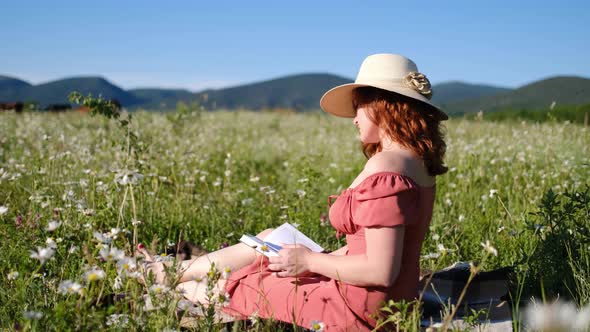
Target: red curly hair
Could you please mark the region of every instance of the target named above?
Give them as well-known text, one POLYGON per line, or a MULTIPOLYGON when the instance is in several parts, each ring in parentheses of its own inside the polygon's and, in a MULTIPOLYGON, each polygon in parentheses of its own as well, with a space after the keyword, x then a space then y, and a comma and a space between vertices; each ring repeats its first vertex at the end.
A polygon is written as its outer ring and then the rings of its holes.
MULTIPOLYGON (((353 108, 366 107, 370 110, 367 114, 368 118, 380 128, 394 141, 419 155, 423 160, 430 176, 442 175, 447 172, 449 168, 444 165, 443 160, 446 150, 446 145, 443 132, 444 128, 441 123, 442 120, 436 111, 430 105, 411 98, 381 89, 370 87, 360 87, 353 90, 353 108)), ((382 150, 381 143, 362 143, 363 154, 368 158, 382 150)))

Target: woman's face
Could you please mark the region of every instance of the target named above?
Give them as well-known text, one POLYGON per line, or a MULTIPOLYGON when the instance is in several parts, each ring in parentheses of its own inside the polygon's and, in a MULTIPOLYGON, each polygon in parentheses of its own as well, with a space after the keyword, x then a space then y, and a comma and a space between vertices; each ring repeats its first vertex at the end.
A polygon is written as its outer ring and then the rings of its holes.
POLYGON ((359 107, 353 120, 354 125, 359 129, 359 134, 360 140, 364 143, 376 143, 380 142, 379 127, 368 118, 367 113, 370 110, 366 107, 359 107))

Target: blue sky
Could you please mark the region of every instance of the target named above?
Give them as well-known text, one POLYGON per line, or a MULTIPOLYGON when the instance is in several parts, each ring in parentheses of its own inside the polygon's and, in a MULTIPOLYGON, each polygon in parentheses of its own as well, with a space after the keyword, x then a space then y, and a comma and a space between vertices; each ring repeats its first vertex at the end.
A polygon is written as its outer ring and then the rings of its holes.
POLYGON ((574 75, 590 77, 590 1, 549 2, 537 1, 361 1, 202 1, 116 1, 104 0, 92 2, 72 1, 16 1, 0 0, 0 12, 4 12, 0 32, 0 74, 18 77, 35 84, 70 76, 99 75, 124 88, 147 87, 180 87, 195 91, 208 87, 223 87, 269 79, 296 73, 325 72, 354 78, 364 57, 374 53, 398 53, 412 58, 433 83, 453 80, 513 87, 553 75, 574 75))

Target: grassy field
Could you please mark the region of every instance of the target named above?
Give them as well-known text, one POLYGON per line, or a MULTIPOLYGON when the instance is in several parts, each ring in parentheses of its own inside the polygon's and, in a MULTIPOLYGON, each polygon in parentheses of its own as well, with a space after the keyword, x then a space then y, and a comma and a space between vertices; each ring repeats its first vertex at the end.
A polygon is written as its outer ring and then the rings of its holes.
MULTIPOLYGON (((132 138, 112 120, 80 114, 0 114, 0 315, 0 325, 8 329, 59 330, 146 329, 151 330, 180 329, 169 307, 145 308, 142 287, 133 277, 133 263, 124 261, 138 241, 149 244, 158 253, 180 238, 198 243, 210 251, 237 242, 243 232, 254 233, 287 221, 299 224, 302 231, 332 251, 345 243, 335 238, 333 229, 322 221, 328 210, 327 197, 349 186, 366 162, 351 121, 318 114, 282 114, 247 112, 218 112, 197 114, 135 114, 130 125, 132 138), (131 299, 109 303, 107 295, 123 292, 133 295, 131 299), (106 242, 124 252, 100 252, 106 242)), ((574 124, 450 120, 447 124, 447 164, 451 171, 437 179, 437 197, 432 223, 423 248, 423 268, 437 269, 459 261, 480 261, 483 271, 512 265, 517 273, 514 291, 522 290, 522 300, 532 295, 560 296, 582 307, 590 301, 588 242, 589 237, 590 129, 574 124), (497 250, 497 257, 480 245, 487 242, 497 250)), ((165 289, 151 290, 160 303, 175 303, 174 293, 165 289)), ((199 329, 219 330, 210 317, 201 321, 199 329)), ((250 330, 273 330, 273 323, 259 321, 250 330)))

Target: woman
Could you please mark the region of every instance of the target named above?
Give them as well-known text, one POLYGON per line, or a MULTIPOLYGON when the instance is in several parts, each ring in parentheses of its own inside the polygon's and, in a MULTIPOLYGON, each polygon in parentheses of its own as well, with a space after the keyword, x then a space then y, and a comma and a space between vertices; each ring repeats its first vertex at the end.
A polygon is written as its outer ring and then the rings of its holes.
MULTIPOLYGON (((325 331, 368 331, 375 326, 379 307, 388 299, 411 301, 418 296, 419 260, 422 243, 431 219, 435 195, 435 176, 444 174, 447 170, 442 161, 446 148, 439 123, 448 117, 430 102, 432 92, 429 82, 412 61, 400 55, 378 54, 367 57, 361 67, 355 83, 342 85, 328 91, 319 102, 323 110, 336 116, 353 118, 353 123, 359 130, 364 153, 368 160, 363 170, 348 188, 342 191, 330 207, 329 218, 338 235, 345 234, 347 245, 331 253, 315 253, 302 246, 286 246, 277 257, 267 258, 256 254, 254 250, 241 243, 183 263, 181 283, 177 286, 191 302, 206 302, 205 287, 194 279, 206 274, 212 260, 217 266, 228 267, 234 272, 217 284, 231 296, 230 304, 222 309, 227 314, 240 318, 255 314, 263 318, 272 318, 306 327, 323 326, 325 331)), ((161 267, 153 269, 162 280, 163 275, 161 267)), ((257 235, 263 237, 271 230, 267 230, 257 235)))

